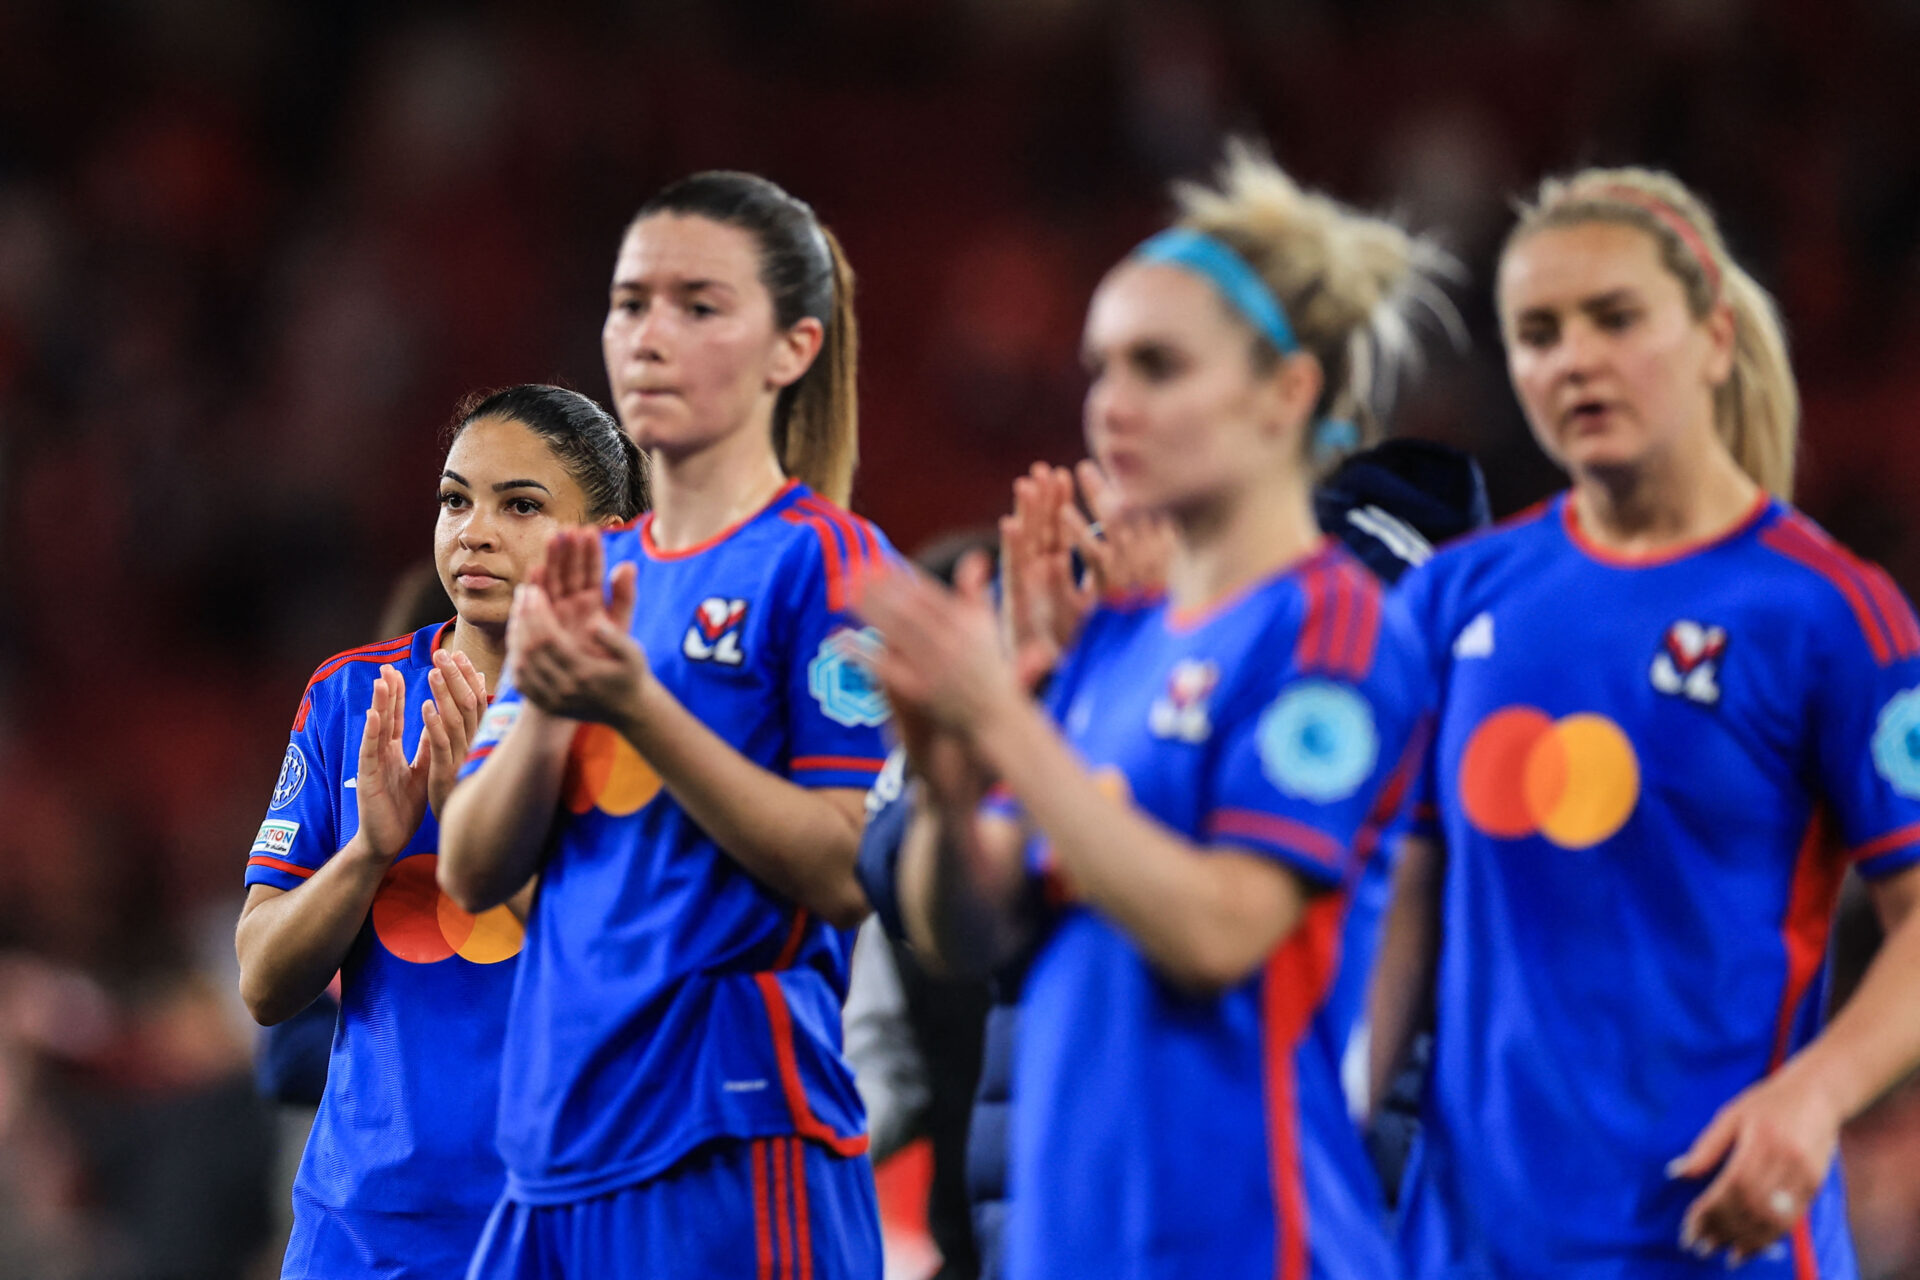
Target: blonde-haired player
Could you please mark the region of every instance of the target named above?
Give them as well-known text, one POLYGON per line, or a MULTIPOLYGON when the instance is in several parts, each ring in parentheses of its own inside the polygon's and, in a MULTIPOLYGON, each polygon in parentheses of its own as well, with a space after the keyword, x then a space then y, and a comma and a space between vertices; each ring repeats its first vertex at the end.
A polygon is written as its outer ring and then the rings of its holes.
POLYGON ((1751 1259, 1755 1275, 1845 1277, 1855 1274, 1834 1152, 1839 1126, 1920 1060, 1920 1024, 1911 1004, 1920 955, 1920 625, 1885 573, 1852 557, 1789 505, 1798 407, 1777 314, 1765 292, 1732 260, 1706 207, 1670 175, 1618 168, 1547 182, 1523 212, 1501 255, 1497 300, 1512 381, 1538 443, 1572 477, 1571 489, 1483 538, 1440 554, 1403 588, 1419 626, 1434 641, 1442 699, 1431 784, 1437 811, 1407 855, 1374 998, 1375 1084, 1389 1074, 1429 989, 1438 1007, 1424 1155, 1408 1188, 1404 1255, 1414 1276, 1682 1276, 1751 1259), (1891 938, 1847 1010, 1820 1032, 1821 976, 1833 899, 1849 862, 1871 882, 1891 938))
POLYGON ((1025 697, 974 583, 958 597, 902 572, 873 584, 863 607, 886 641, 879 667, 926 798, 902 856, 903 906, 916 941, 950 962, 983 969, 1030 945, 1014 1071, 1007 1266, 1015 1280, 1038 1276, 1379 1277, 1393 1270, 1377 1188, 1340 1095, 1338 1061, 1346 1030, 1327 1004, 1347 891, 1403 791, 1427 694, 1423 650, 1361 566, 1319 534, 1308 497, 1318 464, 1354 443, 1369 414, 1370 378, 1404 348, 1406 300, 1424 291, 1436 254, 1398 228, 1302 190, 1256 151, 1234 150, 1214 187, 1180 187, 1181 220, 1116 265, 1094 295, 1085 329, 1088 445, 1125 509, 1163 513, 1174 531, 1165 596, 1107 602, 1092 613, 1067 651, 1042 708, 1025 697))

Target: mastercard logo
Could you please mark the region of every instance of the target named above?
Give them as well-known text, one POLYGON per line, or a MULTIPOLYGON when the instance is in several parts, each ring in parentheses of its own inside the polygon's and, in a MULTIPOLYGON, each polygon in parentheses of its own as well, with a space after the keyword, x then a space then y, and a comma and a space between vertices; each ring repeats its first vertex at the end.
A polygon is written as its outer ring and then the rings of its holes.
POLYGON ((420 854, 395 862, 386 873, 372 906, 372 921, 376 936, 387 951, 402 960, 419 964, 439 963, 456 955, 476 964, 493 964, 517 956, 523 944, 523 925, 503 904, 476 916, 462 909, 440 890, 436 881, 437 854, 420 854))
POLYGON ((1619 832, 1633 811, 1640 794, 1640 768, 1634 748, 1623 730, 1607 716, 1584 712, 1555 720, 1536 708, 1515 706, 1488 715, 1470 737, 1460 764, 1458 793, 1466 816, 1475 829, 1493 837, 1513 839, 1538 834, 1564 849, 1586 849, 1619 832))
POLYGON ((662 785, 657 773, 618 732, 606 725, 585 725, 574 735, 561 792, 568 811, 579 816, 596 809, 618 817, 635 813, 657 795, 662 785))

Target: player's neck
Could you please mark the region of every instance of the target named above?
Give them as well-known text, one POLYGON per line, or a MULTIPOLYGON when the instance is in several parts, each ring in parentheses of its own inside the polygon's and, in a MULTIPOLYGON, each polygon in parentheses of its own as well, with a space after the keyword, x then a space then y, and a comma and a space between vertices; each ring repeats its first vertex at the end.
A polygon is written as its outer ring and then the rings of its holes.
POLYGON ((484 678, 490 695, 497 689, 506 651, 506 629, 504 623, 497 627, 485 627, 457 618, 453 631, 444 646, 451 651, 464 654, 484 678))
POLYGON ((1316 552, 1324 540, 1313 516, 1307 478, 1304 474, 1257 486, 1247 486, 1207 506, 1174 516, 1178 534, 1168 572, 1168 601, 1178 614, 1202 613, 1276 575, 1316 552))
POLYGON ((1655 556, 1689 544, 1708 542, 1736 527, 1752 510, 1761 491, 1717 442, 1694 457, 1675 457, 1629 469, 1576 476, 1570 500, 1582 536, 1606 550, 1627 557, 1655 556))
POLYGON ((653 545, 664 551, 677 551, 702 544, 756 514, 788 483, 764 433, 750 429, 739 431, 696 452, 675 455, 659 449, 650 453, 652 514, 649 532, 653 545))

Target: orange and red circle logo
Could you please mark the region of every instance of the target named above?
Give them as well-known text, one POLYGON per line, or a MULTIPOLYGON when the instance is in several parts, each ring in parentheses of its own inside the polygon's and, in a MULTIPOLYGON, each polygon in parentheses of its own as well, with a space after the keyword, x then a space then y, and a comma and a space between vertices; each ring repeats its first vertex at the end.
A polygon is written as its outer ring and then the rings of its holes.
POLYGON ((1486 835, 1511 839, 1537 834, 1565 849, 1586 849, 1618 833, 1633 811, 1640 795, 1640 771, 1636 753, 1628 737, 1614 721, 1598 713, 1578 713, 1555 720, 1536 708, 1515 705, 1492 713, 1473 732, 1461 759, 1458 792, 1469 823, 1486 835))
POLYGON ((374 930, 383 947, 399 959, 418 964, 437 963, 457 955, 473 963, 492 964, 512 958, 522 950, 523 925, 503 904, 476 916, 459 907, 439 889, 436 880, 437 854, 419 854, 396 861, 388 870, 377 893, 371 912, 374 930))
POLYGON ((592 724, 581 727, 573 740, 563 784, 563 800, 569 812, 581 816, 596 808, 615 816, 629 816, 645 806, 662 789, 660 777, 623 736, 607 725, 592 724))

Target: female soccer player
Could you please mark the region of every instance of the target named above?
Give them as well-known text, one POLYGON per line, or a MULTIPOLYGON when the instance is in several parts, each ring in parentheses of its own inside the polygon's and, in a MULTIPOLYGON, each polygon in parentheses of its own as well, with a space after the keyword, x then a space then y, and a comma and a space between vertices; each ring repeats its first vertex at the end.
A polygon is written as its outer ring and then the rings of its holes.
POLYGON ((1570 491, 1433 560, 1403 587, 1421 632, 1432 638, 1443 701, 1430 775, 1439 815, 1403 863, 1394 931, 1375 986, 1376 1082, 1391 1065, 1437 968, 1437 1028, 1424 1149, 1408 1193, 1404 1253, 1413 1276, 1685 1276, 1751 1260, 1752 1274, 1829 1278, 1855 1275, 1834 1151, 1839 1126, 1920 1060, 1912 997, 1920 970, 1920 625, 1887 576, 1845 552, 1789 505, 1798 405, 1772 301, 1730 258, 1705 206, 1670 176, 1628 169, 1590 171, 1543 186, 1504 247, 1496 295, 1512 380, 1537 441, 1572 477, 1570 491), (1874 886, 1891 938, 1852 1003, 1818 1035, 1826 935, 1835 893, 1850 860, 1874 886))
POLYGON ((321 665, 304 691, 268 814, 247 861, 248 896, 237 931, 242 996, 259 1022, 273 1024, 301 1010, 340 973, 342 1005, 322 1102, 298 1173, 285 1278, 446 1277, 463 1269, 504 1178, 492 1141, 501 1036, 521 926, 506 908, 471 916, 435 889, 436 823, 504 657, 510 600, 556 527, 631 519, 645 498, 639 455, 609 415, 588 399, 561 388, 527 385, 492 394, 459 415, 440 479, 434 560, 457 616, 403 637, 339 654, 321 665))
POLYGON ((892 552, 874 528, 844 512, 855 454, 853 280, 835 242, 806 205, 758 176, 705 172, 672 185, 645 204, 628 229, 615 265, 602 349, 620 417, 652 462, 653 513, 603 541, 588 530, 556 536, 510 627, 512 681, 482 731, 444 822, 440 882, 473 911, 501 902, 537 870, 543 876, 509 1016, 499 1139, 509 1179, 470 1272, 475 1278, 643 1275, 879 1276, 878 1220, 860 1104, 838 1046, 851 932, 867 908, 853 875, 865 791, 881 766, 886 703, 859 666, 867 641, 845 616, 854 577, 892 552))
POLYGON ((885 638, 878 669, 924 789, 900 872, 910 929, 944 960, 988 967, 1033 940, 1015 1047, 1007 1267, 1014 1280, 1053 1276, 1380 1277, 1394 1270, 1378 1190, 1340 1092, 1339 1057, 1346 1029, 1325 1013, 1346 894, 1405 790, 1426 694, 1423 651, 1361 566, 1319 534, 1310 500, 1316 455, 1358 436, 1375 356, 1390 353, 1434 254, 1396 228, 1309 193, 1243 147, 1230 153, 1220 188, 1178 187, 1184 217, 1115 267, 1093 298, 1085 332, 1089 448, 1127 508, 1165 513, 1174 530, 1165 597, 1107 603, 1091 614, 1055 676, 1044 711, 1026 698, 984 607, 900 572, 876 580, 862 607, 885 638), (995 783, 1011 803, 980 806, 995 783))

